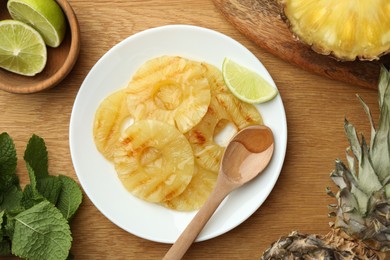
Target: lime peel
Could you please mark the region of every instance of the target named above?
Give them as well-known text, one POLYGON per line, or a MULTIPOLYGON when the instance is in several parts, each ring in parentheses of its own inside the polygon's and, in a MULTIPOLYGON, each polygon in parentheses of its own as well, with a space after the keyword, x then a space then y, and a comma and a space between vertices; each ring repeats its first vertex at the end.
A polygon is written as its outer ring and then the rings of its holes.
POLYGON ((60 6, 56 2, 55 0, 9 0, 7 4, 8 11, 13 19, 23 22, 31 26, 41 34, 46 44, 51 47, 58 47, 64 38, 66 30, 66 21, 65 16, 60 6))
POLYGON ((223 62, 222 71, 223 76, 225 83, 235 97, 245 102, 253 104, 263 103, 268 101, 274 98, 278 93, 277 89, 269 83, 259 74, 243 66, 242 66, 228 58, 225 58, 223 62))

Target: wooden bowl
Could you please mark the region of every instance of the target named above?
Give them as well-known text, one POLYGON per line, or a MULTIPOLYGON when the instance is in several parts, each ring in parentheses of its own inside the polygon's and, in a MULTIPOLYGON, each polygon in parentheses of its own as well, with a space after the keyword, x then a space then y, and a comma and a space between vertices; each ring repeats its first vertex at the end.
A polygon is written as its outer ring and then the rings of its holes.
MULTIPOLYGON (((0 89, 12 93, 35 93, 55 86, 65 78, 72 69, 76 62, 80 51, 80 30, 77 18, 70 4, 65 0, 56 0, 62 9, 67 19, 67 30, 63 42, 56 48, 47 47, 47 62, 43 71, 34 76, 24 76, 13 73, 0 68, 0 89)), ((0 1, 0 20, 9 19, 11 18, 6 7, 6 1, 0 1)))

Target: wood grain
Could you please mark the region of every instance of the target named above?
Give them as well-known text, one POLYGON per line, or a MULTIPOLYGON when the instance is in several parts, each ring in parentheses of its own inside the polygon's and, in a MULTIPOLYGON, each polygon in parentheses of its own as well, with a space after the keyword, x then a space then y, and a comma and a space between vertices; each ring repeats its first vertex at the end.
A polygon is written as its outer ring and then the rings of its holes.
POLYGON ((275 0, 214 0, 216 7, 221 10, 226 19, 234 25, 241 32, 258 45, 278 57, 309 71, 334 79, 369 88, 377 88, 377 84, 380 68, 380 64, 390 65, 390 55, 385 56, 378 61, 364 61, 342 62, 338 61, 331 57, 322 55, 316 53, 308 46, 295 39, 280 15, 280 8, 275 0))
MULTIPOLYGON (((90 70, 103 54, 119 42, 133 34, 149 28, 170 24, 190 24, 209 28, 225 34, 240 42, 256 55, 268 70, 277 85, 285 107, 288 127, 288 141, 286 159, 280 176, 274 189, 262 206, 247 220, 238 227, 219 237, 204 242, 194 243, 183 259, 258 259, 262 253, 273 241, 293 230, 311 233, 326 234, 329 229, 327 204, 335 202, 324 193, 327 186, 334 187, 329 177, 336 158, 344 159, 344 151, 348 144, 344 134, 343 125, 345 117, 356 126, 357 130, 369 136, 370 126, 365 114, 354 94, 359 93, 371 108, 374 119, 378 119, 377 91, 329 79, 303 70, 276 57, 250 40, 227 21, 211 0, 196 1, 188 0, 69 0, 79 20, 81 35, 81 49, 79 58, 72 71, 62 82, 52 89, 29 95, 21 95, 0 91, 0 132, 6 131, 14 138, 19 159, 17 171, 23 186, 29 182, 23 159, 23 153, 29 138, 34 133, 45 139, 49 154, 49 170, 51 174, 64 174, 77 180, 69 150, 69 122, 73 104, 80 86, 90 70)), ((83 204, 71 223, 73 242, 71 250, 76 260, 101 259, 161 259, 168 250, 170 245, 151 242, 130 234, 110 222, 93 204, 84 193, 83 204)), ((80 124, 80 128, 89 126, 80 124)), ((102 193, 110 193, 107 189, 102 193)))

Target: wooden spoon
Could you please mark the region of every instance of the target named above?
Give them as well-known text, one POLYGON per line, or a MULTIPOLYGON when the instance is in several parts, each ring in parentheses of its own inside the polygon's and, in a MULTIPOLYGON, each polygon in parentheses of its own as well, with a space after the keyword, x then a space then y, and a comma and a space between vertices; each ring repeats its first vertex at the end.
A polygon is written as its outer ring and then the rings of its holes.
POLYGON ((166 260, 181 259, 220 204, 229 193, 253 179, 266 168, 271 159, 274 148, 274 141, 272 132, 267 126, 250 126, 243 129, 236 134, 229 143, 224 153, 219 173, 215 187, 209 198, 167 253, 163 259, 166 260))

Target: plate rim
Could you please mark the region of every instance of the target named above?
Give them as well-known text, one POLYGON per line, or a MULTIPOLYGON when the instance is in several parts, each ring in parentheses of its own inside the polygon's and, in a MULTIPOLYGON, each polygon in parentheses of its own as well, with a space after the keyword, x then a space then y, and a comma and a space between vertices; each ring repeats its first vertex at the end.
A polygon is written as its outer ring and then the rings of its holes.
MULTIPOLYGON (((265 70, 272 81, 272 85, 277 88, 277 87, 268 71, 258 58, 246 47, 231 37, 217 31, 207 28, 193 25, 177 24, 170 25, 166 25, 150 28, 133 34, 120 41, 103 54, 92 67, 84 79, 77 93, 71 112, 69 127, 69 145, 73 168, 78 179, 85 193, 91 201, 94 207, 98 209, 100 213, 114 224, 129 233, 141 238, 151 241, 162 243, 172 243, 175 242, 167 239, 154 239, 148 236, 134 232, 130 229, 112 219, 90 193, 91 191, 85 188, 84 180, 77 171, 78 163, 73 152, 75 148, 73 142, 72 142, 75 129, 74 123, 77 105, 79 104, 83 91, 86 91, 84 86, 91 78, 96 67, 97 67, 117 49, 130 42, 145 35, 152 34, 157 31, 166 30, 173 30, 177 29, 188 30, 197 30, 217 35, 217 36, 229 41, 239 47, 246 50, 248 54, 252 55, 265 70)), ((287 141, 288 137, 287 120, 283 102, 279 93, 276 99, 283 115, 281 122, 284 134, 282 137, 282 146, 283 150, 281 154, 281 163, 277 165, 277 174, 273 175, 273 179, 267 181, 269 191, 266 195, 251 212, 247 212, 246 217, 241 218, 241 220, 232 225, 227 228, 221 229, 217 232, 206 234, 196 240, 197 242, 207 240, 221 235, 233 229, 241 224, 250 217, 253 213, 257 211, 268 197, 272 191, 281 173, 282 167, 283 167, 287 150, 287 141)), ((129 74, 129 79, 131 78, 129 74)))

